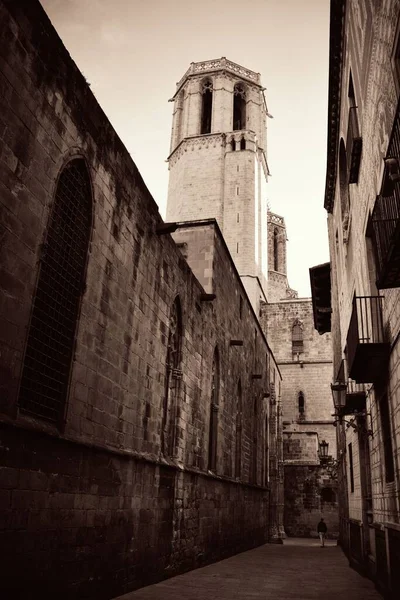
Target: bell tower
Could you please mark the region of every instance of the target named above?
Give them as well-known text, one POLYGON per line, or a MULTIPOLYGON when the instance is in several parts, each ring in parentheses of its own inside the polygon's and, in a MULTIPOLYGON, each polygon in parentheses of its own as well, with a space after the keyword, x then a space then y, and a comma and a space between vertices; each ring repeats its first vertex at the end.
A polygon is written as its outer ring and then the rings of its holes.
POLYGON ((266 158, 266 124, 267 110, 263 87, 260 82, 260 75, 226 59, 222 59, 193 63, 178 83, 172 100, 174 107, 170 154, 168 159, 170 171, 167 210, 167 221, 184 221, 216 218, 253 306, 257 311, 260 298, 265 299, 268 270, 268 252, 266 186, 269 173, 266 158))

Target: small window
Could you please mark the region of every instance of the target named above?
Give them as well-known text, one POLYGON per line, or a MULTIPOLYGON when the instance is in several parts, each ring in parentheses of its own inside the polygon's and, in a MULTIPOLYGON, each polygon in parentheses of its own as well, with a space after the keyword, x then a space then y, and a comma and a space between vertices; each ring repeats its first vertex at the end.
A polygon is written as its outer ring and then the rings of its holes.
POLYGON ((352 443, 348 443, 349 466, 350 484, 350 489, 351 493, 354 493, 354 477, 353 462, 352 443))
POLYGON ((232 138, 231 143, 231 150, 234 151, 236 150, 236 142, 234 138, 232 138))
POLYGON ((298 395, 298 408, 299 418, 304 418, 305 414, 305 400, 304 395, 302 391, 300 391, 298 395))
POLYGON ((246 142, 244 137, 242 137, 240 141, 240 150, 245 150, 246 148, 246 142))
POLYGON ((292 327, 292 354, 302 353, 304 348, 303 347, 303 328, 302 324, 297 320, 292 327))

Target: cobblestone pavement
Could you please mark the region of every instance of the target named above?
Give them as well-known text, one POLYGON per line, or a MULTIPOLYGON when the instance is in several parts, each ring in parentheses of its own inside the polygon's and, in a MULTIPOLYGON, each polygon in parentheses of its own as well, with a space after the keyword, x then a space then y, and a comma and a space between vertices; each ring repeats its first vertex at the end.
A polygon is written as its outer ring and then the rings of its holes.
POLYGON ((305 600, 312 599, 335 600, 382 600, 382 596, 375 590, 373 583, 349 567, 347 559, 335 542, 328 541, 326 548, 320 548, 318 540, 292 539, 285 540, 285 545, 266 545, 237 555, 230 558, 124 595, 114 600, 257 600, 305 600))

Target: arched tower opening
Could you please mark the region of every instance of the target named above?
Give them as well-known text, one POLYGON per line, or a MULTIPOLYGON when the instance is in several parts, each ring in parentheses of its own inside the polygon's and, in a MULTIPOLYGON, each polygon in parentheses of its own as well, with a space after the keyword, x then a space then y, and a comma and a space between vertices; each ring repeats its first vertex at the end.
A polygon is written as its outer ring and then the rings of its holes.
POLYGON ((206 78, 202 83, 202 97, 201 120, 201 134, 207 134, 211 133, 212 114, 213 98, 213 85, 211 79, 206 78))
POLYGON ((246 92, 245 88, 242 83, 238 83, 234 85, 233 106, 233 130, 240 130, 245 129, 246 119, 246 92))

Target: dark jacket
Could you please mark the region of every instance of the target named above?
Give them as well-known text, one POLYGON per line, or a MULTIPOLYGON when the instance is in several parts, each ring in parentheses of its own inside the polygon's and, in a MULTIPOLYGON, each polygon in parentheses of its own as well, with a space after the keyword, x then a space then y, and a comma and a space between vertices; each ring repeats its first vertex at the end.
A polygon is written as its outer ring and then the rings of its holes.
POLYGON ((318 524, 317 528, 317 532, 320 533, 320 532, 325 533, 327 532, 327 527, 325 523, 321 520, 318 524))

